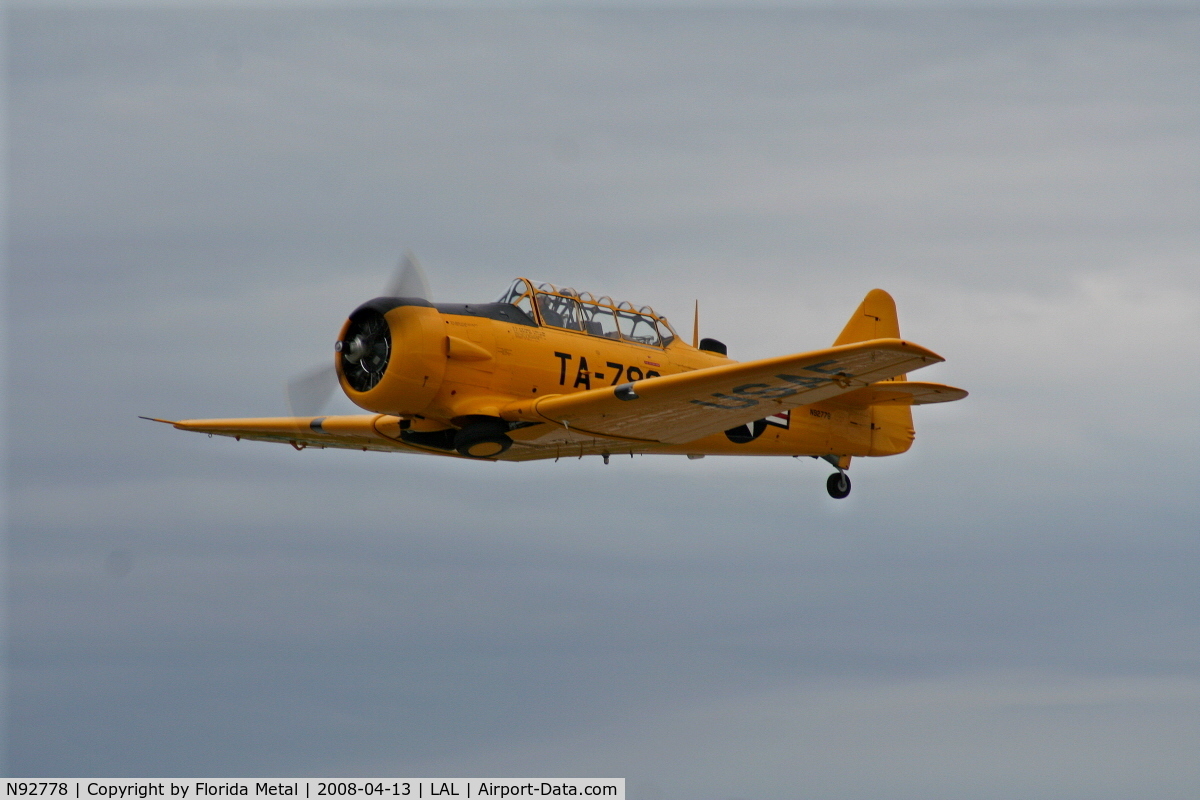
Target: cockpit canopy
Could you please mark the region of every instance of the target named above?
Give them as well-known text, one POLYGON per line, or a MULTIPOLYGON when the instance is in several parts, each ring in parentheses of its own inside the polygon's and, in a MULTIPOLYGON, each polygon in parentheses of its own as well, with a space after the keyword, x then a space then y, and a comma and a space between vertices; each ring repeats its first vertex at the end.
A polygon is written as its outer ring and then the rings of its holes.
POLYGON ((596 336, 666 348, 675 338, 675 333, 665 318, 658 315, 648 306, 636 308, 627 301, 617 303, 607 296, 596 297, 589 293, 545 283, 534 284, 526 279, 519 277, 498 301, 517 306, 531 318, 543 325, 581 332, 596 336))

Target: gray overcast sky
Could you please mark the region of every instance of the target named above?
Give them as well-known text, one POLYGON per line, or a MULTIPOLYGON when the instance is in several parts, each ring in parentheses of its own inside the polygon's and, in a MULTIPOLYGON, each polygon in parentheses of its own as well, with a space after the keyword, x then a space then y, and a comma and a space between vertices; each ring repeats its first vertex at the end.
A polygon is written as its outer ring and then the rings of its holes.
POLYGON ((493 10, 105 9, 14 7, 7 12, 8 253, 8 770, 16 776, 627 776, 630 798, 1190 798, 1200 789, 1200 562, 1196 402, 1200 381, 1200 12, 1187 10, 493 10), (921 376, 970 389, 964 403, 919 409, 912 453, 854 464, 855 493, 841 503, 824 496, 825 466, 809 460, 640 458, 500 466, 407 456, 306 451, 188 435, 135 418, 282 415, 286 379, 323 358, 346 313, 375 294, 406 247, 426 263, 437 300, 490 301, 518 274, 655 305, 684 329, 699 298, 702 333, 728 341, 734 358, 766 357, 828 345, 865 292, 878 285, 896 296, 904 334, 949 359, 921 376))

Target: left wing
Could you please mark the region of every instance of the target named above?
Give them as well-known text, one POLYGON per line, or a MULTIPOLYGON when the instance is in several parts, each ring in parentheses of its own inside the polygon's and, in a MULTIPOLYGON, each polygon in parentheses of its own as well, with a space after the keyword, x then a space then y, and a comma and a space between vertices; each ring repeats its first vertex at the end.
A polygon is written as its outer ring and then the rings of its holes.
POLYGON ((300 450, 306 447, 370 450, 424 452, 401 441, 398 418, 385 415, 371 414, 337 416, 191 420, 175 421, 145 417, 142 418, 173 425, 177 429, 243 439, 287 443, 300 450))
POLYGON ((899 339, 874 339, 801 354, 716 367, 648 379, 629 384, 512 403, 501 411, 504 419, 555 423, 577 432, 644 442, 681 444, 765 417, 778 411, 825 400, 944 360, 932 351, 899 339))

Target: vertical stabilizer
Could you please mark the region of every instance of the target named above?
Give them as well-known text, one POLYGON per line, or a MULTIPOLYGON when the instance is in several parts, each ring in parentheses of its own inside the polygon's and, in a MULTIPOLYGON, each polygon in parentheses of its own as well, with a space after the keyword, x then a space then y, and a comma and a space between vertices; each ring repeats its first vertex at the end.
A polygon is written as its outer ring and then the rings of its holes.
MULTIPOLYGON (((866 296, 835 341, 834 346, 880 338, 901 338, 895 302, 887 292, 880 289, 873 289, 866 296)), ((886 406, 872 406, 871 442, 870 456, 883 456, 901 453, 909 449, 915 436, 910 405, 886 406)), ((899 375, 889 380, 894 381, 907 381, 906 375, 899 375)))
POLYGON ((894 300, 887 292, 880 289, 873 289, 866 296, 834 343, 834 346, 880 338, 900 338, 898 319, 894 300))

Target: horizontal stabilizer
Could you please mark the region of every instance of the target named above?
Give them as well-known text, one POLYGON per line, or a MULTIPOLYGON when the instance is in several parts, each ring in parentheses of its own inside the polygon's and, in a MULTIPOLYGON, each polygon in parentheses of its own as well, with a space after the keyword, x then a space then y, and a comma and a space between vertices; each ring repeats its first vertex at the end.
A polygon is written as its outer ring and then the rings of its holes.
POLYGON ((965 398, 969 394, 964 390, 942 384, 910 381, 884 381, 831 398, 828 403, 845 407, 859 407, 887 405, 906 406, 950 402, 965 398))

